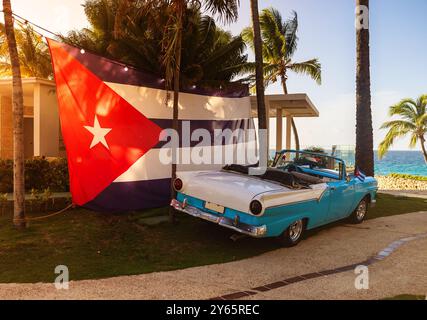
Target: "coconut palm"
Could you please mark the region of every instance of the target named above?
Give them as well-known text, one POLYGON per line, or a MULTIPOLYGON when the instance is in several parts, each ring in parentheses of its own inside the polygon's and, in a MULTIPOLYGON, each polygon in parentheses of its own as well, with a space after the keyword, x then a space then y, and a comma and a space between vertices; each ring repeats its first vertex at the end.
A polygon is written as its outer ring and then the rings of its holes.
MULTIPOLYGON (((311 59, 306 61, 298 62, 292 61, 297 48, 298 39, 297 35, 298 27, 298 15, 294 12, 292 18, 284 21, 279 11, 273 8, 263 9, 260 17, 261 33, 263 44, 264 67, 265 85, 267 86, 280 80, 285 95, 288 94, 287 82, 289 72, 308 75, 319 84, 321 84, 321 65, 317 59, 311 59)), ((250 27, 243 30, 243 37, 248 45, 252 45, 254 37, 253 31, 250 27)), ((296 149, 300 150, 300 145, 298 133, 294 120, 292 118, 292 126, 295 139, 296 149)))
MULTIPOLYGON (((135 8, 127 13, 124 18, 120 20, 121 28, 117 31, 115 19, 118 15, 119 7, 112 0, 92 0, 85 3, 85 12, 91 27, 71 32, 65 36, 62 36, 62 40, 72 45, 84 48, 89 51, 103 55, 165 78, 165 66, 161 55, 164 33, 164 27, 168 22, 171 10, 166 3, 158 2, 154 9, 145 2, 145 7, 139 2, 130 2, 135 8), (113 33, 118 33, 118 37, 111 37, 113 33)), ((181 87, 190 87, 194 85, 212 87, 229 86, 233 85, 231 81, 240 73, 247 60, 245 52, 246 45, 240 36, 234 36, 218 27, 213 18, 202 14, 197 7, 190 7, 186 10, 182 43, 181 80, 181 87)))
POLYGON ((395 105, 390 107, 389 114, 391 116, 398 116, 402 118, 399 120, 394 120, 384 123, 380 128, 389 130, 384 139, 379 146, 379 157, 382 158, 388 151, 396 139, 405 136, 410 135, 410 147, 414 148, 419 141, 423 153, 426 164, 427 164, 427 152, 425 144, 426 141, 425 136, 427 133, 427 95, 422 95, 417 100, 409 99, 405 99, 395 105))
POLYGON ((25 219, 25 196, 24 173, 24 113, 23 90, 19 57, 15 35, 11 4, 10 0, 3 0, 3 8, 5 24, 5 32, 7 39, 11 64, 13 79, 13 85, 12 89, 13 93, 13 129, 14 141, 13 145, 14 151, 14 225, 19 228, 22 228, 26 226, 25 219))
MULTIPOLYGON (((51 79, 53 74, 49 51, 47 46, 43 41, 42 37, 35 32, 31 26, 23 26, 24 27, 15 30, 15 35, 18 49, 18 55, 20 63, 22 77, 36 77, 46 79, 51 79)), ((12 77, 12 70, 11 61, 8 52, 8 43, 4 24, 0 24, 0 77, 12 77)))
MULTIPOLYGON (((370 36, 369 29, 365 28, 357 28, 356 34, 357 44, 357 62, 356 85, 356 165, 368 175, 373 176, 374 174, 373 136, 371 101, 371 92, 370 88, 371 84, 370 77, 370 45, 369 47, 370 36)), ((369 9, 369 0, 356 0, 356 6, 364 6, 369 9)))

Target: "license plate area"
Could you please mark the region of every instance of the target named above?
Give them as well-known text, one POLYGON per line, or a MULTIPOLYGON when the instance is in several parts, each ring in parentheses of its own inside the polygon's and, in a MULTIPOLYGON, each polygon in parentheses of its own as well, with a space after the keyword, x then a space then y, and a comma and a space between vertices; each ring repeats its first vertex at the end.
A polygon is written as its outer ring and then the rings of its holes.
POLYGON ((224 207, 213 203, 207 202, 205 202, 205 208, 212 211, 217 212, 224 215, 225 209, 224 207))

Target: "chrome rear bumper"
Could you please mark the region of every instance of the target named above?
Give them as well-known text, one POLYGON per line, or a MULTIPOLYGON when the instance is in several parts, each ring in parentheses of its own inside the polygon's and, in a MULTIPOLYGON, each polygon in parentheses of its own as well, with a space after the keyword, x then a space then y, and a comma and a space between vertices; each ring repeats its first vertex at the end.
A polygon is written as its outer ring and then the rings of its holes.
POLYGON ((240 233, 254 237, 261 237, 265 236, 267 232, 267 228, 265 225, 259 226, 254 226, 238 222, 238 219, 234 220, 226 217, 218 216, 203 211, 197 208, 187 205, 184 200, 184 204, 175 199, 173 199, 170 205, 176 210, 190 215, 205 220, 212 222, 224 227, 231 229, 240 233))

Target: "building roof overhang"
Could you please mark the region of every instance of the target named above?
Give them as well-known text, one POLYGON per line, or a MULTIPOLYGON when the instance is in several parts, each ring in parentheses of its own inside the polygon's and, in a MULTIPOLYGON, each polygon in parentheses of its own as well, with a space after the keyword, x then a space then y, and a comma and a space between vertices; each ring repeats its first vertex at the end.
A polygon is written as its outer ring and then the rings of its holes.
MULTIPOLYGON (((303 117, 319 117, 319 112, 318 110, 310 99, 307 94, 290 94, 286 95, 282 94, 276 94, 272 95, 266 95, 265 98, 266 102, 266 106, 269 110, 269 117, 271 118, 276 117, 277 113, 277 109, 282 109, 282 116, 303 117)), ((257 116, 257 100, 256 96, 251 96, 251 101, 252 115, 255 119, 257 116)))

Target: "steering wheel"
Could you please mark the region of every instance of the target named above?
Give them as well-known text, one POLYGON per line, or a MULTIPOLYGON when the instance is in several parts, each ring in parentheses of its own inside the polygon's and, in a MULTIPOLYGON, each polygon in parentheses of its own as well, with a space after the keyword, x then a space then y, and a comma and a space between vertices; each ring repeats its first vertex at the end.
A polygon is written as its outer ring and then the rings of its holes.
POLYGON ((284 170, 287 170, 287 172, 302 172, 302 170, 296 165, 292 163, 287 165, 284 168, 284 170))
POLYGON ((304 158, 303 159, 299 159, 295 161, 298 165, 307 165, 312 169, 318 166, 319 164, 318 162, 312 161, 308 159, 304 158))

